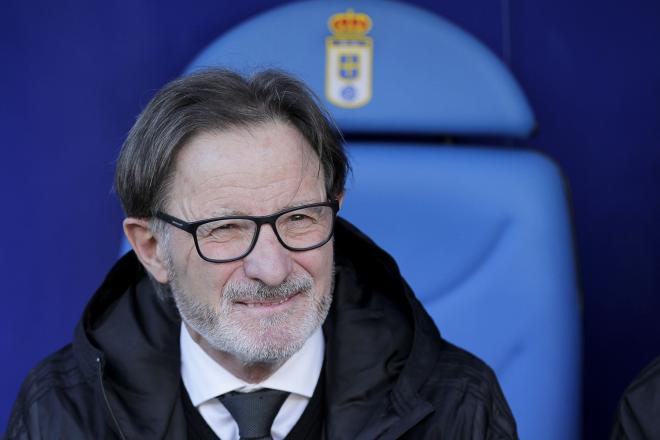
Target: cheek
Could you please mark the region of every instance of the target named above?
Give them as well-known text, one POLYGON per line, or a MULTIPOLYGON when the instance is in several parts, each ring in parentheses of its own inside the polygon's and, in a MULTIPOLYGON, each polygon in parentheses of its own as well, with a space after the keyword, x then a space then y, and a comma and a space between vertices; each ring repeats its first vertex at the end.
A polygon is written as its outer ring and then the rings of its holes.
POLYGON ((225 285, 235 271, 238 265, 236 263, 218 264, 209 263, 201 259, 195 251, 189 258, 181 262, 177 269, 177 278, 179 286, 183 290, 185 294, 193 296, 200 300, 207 302, 218 302, 221 297, 223 289, 225 285))
POLYGON ((332 272, 333 262, 333 247, 331 241, 324 246, 315 250, 301 253, 297 255, 295 259, 297 264, 303 268, 307 272, 311 275, 317 285, 328 285, 330 282, 333 271, 332 272))

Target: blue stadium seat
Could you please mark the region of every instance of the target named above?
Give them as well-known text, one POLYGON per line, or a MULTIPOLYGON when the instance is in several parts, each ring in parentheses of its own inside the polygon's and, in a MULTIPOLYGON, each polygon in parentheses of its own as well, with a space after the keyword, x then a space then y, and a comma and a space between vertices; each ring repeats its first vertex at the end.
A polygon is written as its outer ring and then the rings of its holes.
POLYGON ((411 6, 394 2, 364 1, 306 1, 283 6, 250 19, 214 41, 190 64, 188 71, 211 66, 226 66, 246 73, 272 67, 291 71, 312 87, 350 140, 348 147, 354 169, 341 215, 356 224, 394 256, 406 277, 446 338, 482 357, 495 369, 518 423, 520 438, 537 440, 578 439, 580 431, 581 355, 580 312, 569 216, 563 179, 555 163, 537 152, 487 146, 442 145, 427 140, 449 136, 505 139, 526 137, 534 130, 534 116, 522 91, 506 67, 482 44, 446 20, 411 6))

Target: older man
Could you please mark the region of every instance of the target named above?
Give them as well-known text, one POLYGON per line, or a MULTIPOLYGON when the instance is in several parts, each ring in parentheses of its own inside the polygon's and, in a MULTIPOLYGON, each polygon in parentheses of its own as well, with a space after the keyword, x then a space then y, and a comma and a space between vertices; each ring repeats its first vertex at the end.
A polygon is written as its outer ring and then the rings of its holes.
POLYGON ((134 250, 117 263, 86 308, 72 344, 43 361, 26 379, 14 408, 8 432, 9 438, 236 439, 397 439, 516 439, 514 420, 491 370, 478 359, 444 341, 400 275, 394 261, 360 232, 336 216, 342 202, 348 165, 339 135, 303 85, 282 73, 267 71, 247 79, 229 71, 215 70, 191 75, 165 86, 144 110, 126 140, 117 165, 115 185, 126 213, 123 229, 134 250))

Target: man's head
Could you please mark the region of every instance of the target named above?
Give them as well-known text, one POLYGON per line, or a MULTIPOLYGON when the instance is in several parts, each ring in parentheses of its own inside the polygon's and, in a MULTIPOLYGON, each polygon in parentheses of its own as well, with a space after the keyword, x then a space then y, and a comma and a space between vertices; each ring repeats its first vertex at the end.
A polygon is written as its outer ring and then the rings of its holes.
POLYGON ((271 224, 261 225, 245 218, 209 223, 187 231, 181 230, 179 221, 192 222, 227 216, 267 216, 296 207, 341 199, 347 171, 347 163, 340 136, 319 108, 309 91, 300 83, 281 73, 268 71, 247 80, 232 72, 214 69, 172 82, 156 95, 138 119, 123 147, 117 166, 115 185, 127 215, 124 225, 129 240, 153 280, 169 286, 184 321, 216 350, 229 353, 245 362, 276 362, 287 358, 296 351, 325 318, 330 304, 333 278, 333 241, 307 251, 295 251, 315 240, 305 228, 305 236, 298 232, 303 221, 323 232, 322 221, 335 212, 329 207, 320 206, 284 214, 271 224), (256 235, 257 239, 249 253, 241 258, 221 263, 206 261, 233 259, 228 249, 246 247, 256 235), (155 218, 159 212, 175 218, 175 227, 155 218))

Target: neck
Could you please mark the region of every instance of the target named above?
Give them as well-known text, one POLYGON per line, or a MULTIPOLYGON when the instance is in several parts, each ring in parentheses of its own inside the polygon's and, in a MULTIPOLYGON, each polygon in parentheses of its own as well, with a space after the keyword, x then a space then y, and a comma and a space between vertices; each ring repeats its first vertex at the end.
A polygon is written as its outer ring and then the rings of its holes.
POLYGON ((283 365, 284 361, 272 362, 261 362, 247 363, 230 353, 218 350, 210 346, 204 338, 192 329, 184 322, 186 329, 192 338, 211 358, 237 378, 251 384, 263 382, 273 374, 283 365))

